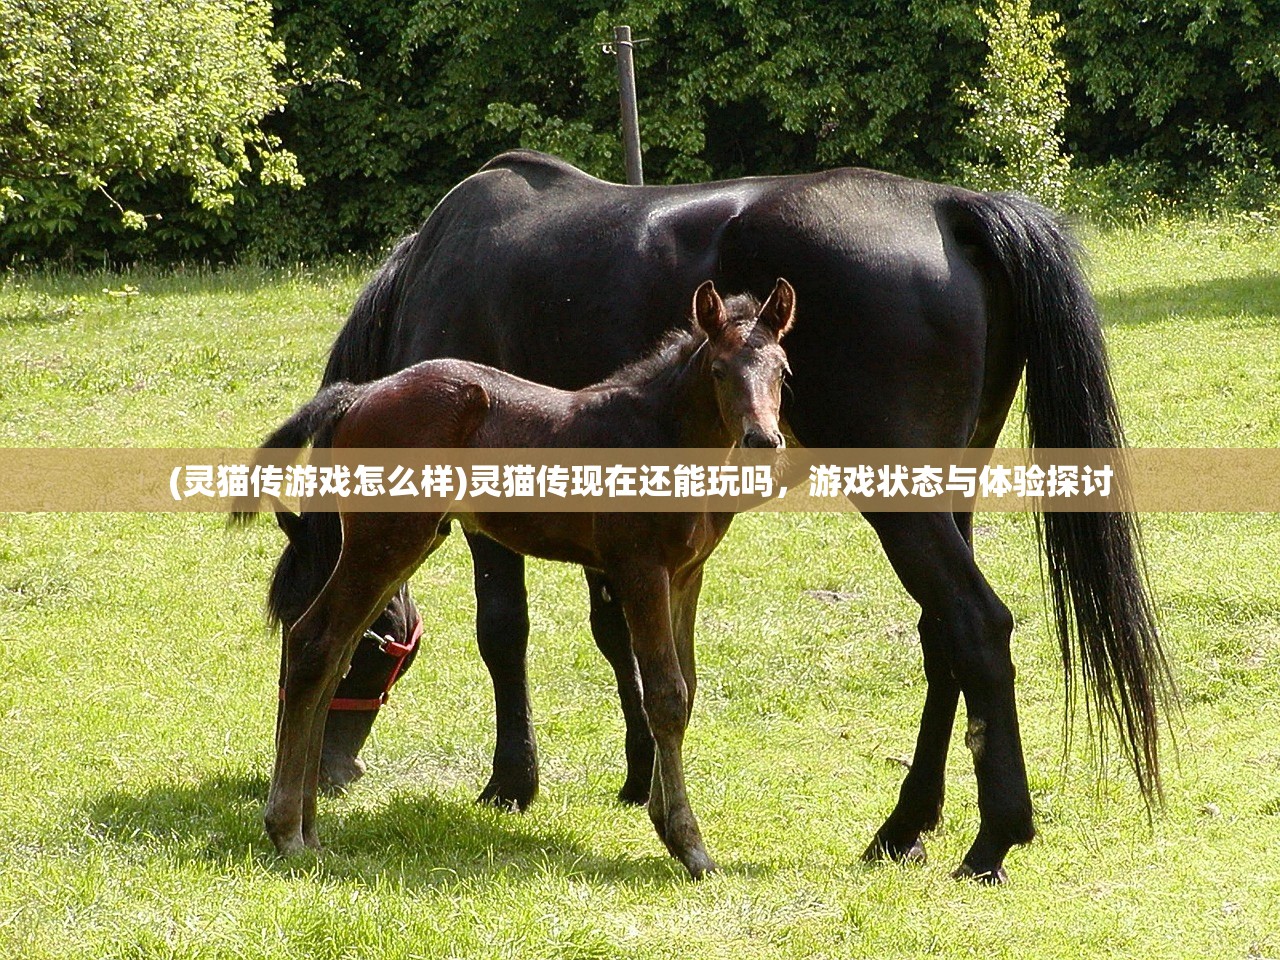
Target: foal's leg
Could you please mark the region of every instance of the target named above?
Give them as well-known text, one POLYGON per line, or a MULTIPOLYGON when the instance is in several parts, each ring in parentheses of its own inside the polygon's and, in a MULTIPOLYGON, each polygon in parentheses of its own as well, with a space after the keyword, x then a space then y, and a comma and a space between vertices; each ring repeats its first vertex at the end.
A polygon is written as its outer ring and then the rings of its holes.
POLYGON ((264 820, 271 839, 282 854, 289 855, 319 844, 315 826, 315 810, 325 720, 330 700, 362 631, 376 618, 400 584, 441 540, 437 533, 440 516, 432 514, 403 515, 364 513, 344 516, 344 542, 336 568, 314 602, 289 631, 286 646, 285 697, 277 728, 277 755, 264 820))
POLYGON ((688 719, 688 696, 673 635, 669 580, 666 571, 657 566, 610 578, 618 586, 641 675, 644 706, 656 747, 655 780, 651 790, 649 813, 659 835, 673 856, 680 860, 695 880, 716 868, 704 847, 698 824, 688 802, 682 760, 682 742, 688 719))
MULTIPOLYGON (((697 606, 702 580, 702 569, 700 565, 695 573, 680 585, 672 584, 671 619, 674 643, 686 692, 686 720, 691 719, 697 684, 694 633, 697 606)), ((649 813, 660 836, 666 843, 666 799, 662 784, 661 764, 655 754, 652 770, 653 784, 649 800, 649 813)))
POLYGON ((590 597, 590 623, 594 639, 599 649, 613 668, 626 729, 625 746, 627 775, 618 797, 623 803, 644 804, 649 798, 654 762, 654 743, 644 713, 639 673, 622 607, 605 577, 597 572, 584 569, 590 597))
POLYGON ((490 674, 495 694, 496 738, 491 777, 477 800, 510 809, 525 810, 538 791, 538 762, 529 695, 526 660, 529 625, 526 589, 524 579, 524 558, 483 535, 469 532, 465 534, 473 559, 477 639, 480 652, 490 674))
POLYGON ((278 712, 275 763, 264 819, 267 832, 280 853, 288 856, 319 845, 315 830, 315 799, 326 709, 366 618, 370 619, 379 596, 372 587, 366 597, 357 596, 339 580, 335 574, 304 615, 287 632, 285 647, 284 699, 278 712))
POLYGON ((688 715, 691 719, 697 685, 696 662, 694 636, 697 609, 702 583, 703 566, 698 566, 696 570, 672 585, 672 624, 674 640, 682 674, 686 687, 688 715))
POLYGON ((942 774, 958 688, 964 694, 968 716, 966 743, 973 754, 981 820, 977 837, 955 874, 996 882, 1004 881, 1003 859, 1010 848, 1033 838, 1032 812, 1019 733, 1014 690, 1014 670, 1009 649, 1013 618, 977 569, 968 540, 952 514, 893 513, 868 515, 899 578, 921 607, 920 632, 929 684, 917 755, 897 807, 876 838, 882 848, 910 851, 921 832, 936 821, 942 798, 942 774))

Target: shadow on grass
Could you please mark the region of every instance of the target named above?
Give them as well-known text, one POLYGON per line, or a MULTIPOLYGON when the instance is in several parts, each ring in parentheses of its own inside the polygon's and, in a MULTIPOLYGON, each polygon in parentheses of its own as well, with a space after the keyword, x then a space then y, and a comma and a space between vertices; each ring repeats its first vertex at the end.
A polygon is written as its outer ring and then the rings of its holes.
POLYGON ((1245 326, 1265 326, 1274 324, 1280 298, 1280 271, 1259 271, 1243 277, 1217 279, 1174 285, 1143 286, 1117 294, 1099 296, 1099 305, 1104 322, 1125 326, 1137 326, 1168 321, 1170 314, 1193 321, 1231 317, 1238 326, 1241 314, 1248 315, 1245 326))
MULTIPOLYGON (((641 859, 620 859, 601 856, 588 839, 528 816, 502 812, 488 806, 429 795, 396 796, 374 809, 347 807, 344 801, 321 801, 319 817, 324 853, 286 861, 275 856, 260 821, 269 781, 263 776, 216 775, 196 784, 158 784, 142 791, 112 790, 88 801, 85 813, 94 836, 119 844, 143 847, 178 861, 237 871, 248 860, 282 875, 309 875, 368 881, 382 878, 403 887, 435 886, 466 878, 503 875, 507 879, 551 873, 574 876, 605 884, 644 886, 686 883, 686 874, 653 837, 654 856, 641 859)), ((772 870, 765 865, 738 863, 721 865, 726 874, 759 876, 772 870)), ((643 811, 619 808, 618 817, 635 816, 647 820, 643 811)))

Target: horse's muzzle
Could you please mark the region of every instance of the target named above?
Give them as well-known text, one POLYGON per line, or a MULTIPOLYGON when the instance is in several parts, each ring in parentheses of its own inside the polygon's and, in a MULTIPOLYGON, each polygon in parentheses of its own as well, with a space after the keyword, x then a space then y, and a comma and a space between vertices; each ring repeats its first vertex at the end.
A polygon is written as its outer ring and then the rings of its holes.
POLYGON ((785 441, 782 435, 777 432, 770 434, 755 430, 751 430, 744 434, 741 444, 744 448, 759 449, 771 449, 780 450, 785 448, 785 441))

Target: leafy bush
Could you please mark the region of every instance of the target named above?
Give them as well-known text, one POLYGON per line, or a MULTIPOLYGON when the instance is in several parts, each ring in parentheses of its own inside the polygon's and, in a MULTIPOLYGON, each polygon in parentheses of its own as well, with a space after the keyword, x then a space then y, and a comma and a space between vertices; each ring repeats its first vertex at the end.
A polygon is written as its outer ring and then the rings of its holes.
MULTIPOLYGON (((93 174, 101 181, 0 180, 0 205, 24 196, 25 220, 0 223, 0 248, 11 257, 270 259, 311 259, 349 250, 372 250, 418 223, 446 190, 499 151, 521 145, 551 150, 601 177, 622 178, 614 60, 601 51, 617 22, 634 28, 646 180, 656 183, 858 164, 933 178, 959 176, 978 185, 1018 185, 1048 200, 1111 217, 1182 203, 1258 208, 1270 203, 1280 151, 1280 0, 1041 0, 1002 0, 981 15, 972 0, 793 0, 785 4, 720 0, 616 0, 607 4, 554 0, 274 0, 274 32, 268 41, 263 0, 224 0, 198 5, 176 0, 53 0, 42 6, 0 0, 0 93, 8 94, 18 57, 7 50, 19 10, 106 11, 144 6, 161 25, 148 42, 155 62, 175 61, 177 89, 213 87, 211 103, 190 106, 203 131, 220 130, 203 113, 226 101, 219 87, 233 62, 248 62, 229 135, 208 133, 202 160, 153 166, 123 164, 93 174), (275 155, 272 137, 296 157, 305 190, 244 177, 245 169, 275 155), (83 184, 102 186, 124 209, 164 213, 143 232, 126 229, 112 200, 83 184), (203 73, 189 69, 197 53, 212 63, 203 73), (224 56, 218 36, 237 38, 224 56), (1066 152, 1078 172, 1066 179, 1066 152)), ((76 141, 126 153, 131 127, 103 121, 76 141)), ((105 58, 108 44, 85 39, 83 48, 105 58)), ((0 119, 18 108, 0 103, 0 119)))
POLYGON ((1068 145, 1078 166, 1135 165, 1139 179, 1153 180, 1153 188, 1164 199, 1197 207, 1257 204, 1269 188, 1260 189, 1280 155, 1280 1, 1266 0, 1049 0, 1066 27, 1061 48, 1072 75, 1067 91, 1072 105, 1063 123, 1068 145))
POLYGON ((5 239, 41 238, 73 232, 93 203, 113 208, 119 226, 134 230, 146 227, 144 214, 123 204, 109 187, 122 176, 145 182, 165 173, 181 178, 187 191, 183 203, 215 211, 233 202, 233 190, 253 166, 263 182, 299 184, 291 155, 258 126, 262 118, 284 102, 273 69, 283 61, 283 47, 270 39, 270 10, 265 0, 83 0, 50 0, 37 4, 0 0, 0 218, 6 219, 5 239))

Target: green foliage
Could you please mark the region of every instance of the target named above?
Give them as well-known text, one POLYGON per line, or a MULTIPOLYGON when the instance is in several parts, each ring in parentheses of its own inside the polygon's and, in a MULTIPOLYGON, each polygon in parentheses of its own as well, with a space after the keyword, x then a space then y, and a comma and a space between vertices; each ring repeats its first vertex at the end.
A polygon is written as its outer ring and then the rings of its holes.
POLYGON ((987 31, 988 53, 980 74, 981 87, 962 86, 957 98, 974 112, 960 128, 974 158, 961 166, 962 176, 972 186, 983 189, 1018 189, 1054 206, 1062 200, 1070 170, 1070 159, 1063 154, 1060 124, 1067 110, 1065 64, 1054 54, 1054 44, 1064 33, 1055 14, 1032 15, 1030 0, 995 0, 992 11, 978 10, 978 16, 987 31))
POLYGON ((122 205, 109 188, 121 176, 146 182, 165 172, 182 178, 189 203, 213 212, 229 205, 245 173, 255 167, 262 183, 300 184, 292 155, 258 126, 262 118, 284 102, 273 70, 283 62, 283 46, 271 40, 270 9, 264 0, 42 0, 0 0, 0 213, 8 238, 65 234, 75 229, 95 194, 106 199, 127 231, 146 228, 145 215, 122 205))
POLYGON ((1192 127, 1191 144, 1206 151, 1209 158, 1192 163, 1193 180, 1200 185, 1199 205, 1213 212, 1259 210, 1280 200, 1280 177, 1275 158, 1266 151, 1260 136, 1237 130, 1225 125, 1212 125, 1200 120, 1192 127))
POLYGON ((1203 208, 1266 202, 1260 180, 1276 181, 1267 168, 1280 160, 1280 1, 1266 0, 1050 0, 1066 26, 1062 49, 1073 79, 1068 91, 1072 105, 1064 124, 1069 147, 1079 165, 1100 166, 1114 160, 1136 163, 1138 177, 1152 181, 1160 196, 1203 208))
POLYGON ((937 169, 947 147, 941 138, 922 136, 928 119, 959 117, 944 94, 976 59, 978 34, 964 4, 922 1, 908 7, 872 0, 836 4, 804 0, 781 7, 770 3, 710 3, 703 0, 636 0, 600 11, 562 3, 505 4, 479 1, 446 5, 423 1, 413 8, 413 39, 448 51, 436 89, 451 105, 443 132, 467 145, 493 139, 485 124, 512 131, 526 145, 560 143, 573 159, 604 175, 621 176, 614 63, 601 50, 616 23, 629 23, 638 42, 635 53, 648 178, 658 182, 748 173, 769 173, 845 163, 872 163, 908 172, 937 169))
MULTIPOLYGON (((934 132, 939 114, 953 127, 962 114, 946 93, 979 63, 981 33, 967 4, 938 0, 916 3, 905 16, 885 0, 863 0, 840 6, 811 0, 782 9, 771 5, 721 5, 699 0, 646 0, 609 9, 558 0, 461 0, 447 4, 434 0, 276 0, 276 38, 285 45, 296 76, 284 111, 267 124, 295 154, 309 188, 299 192, 255 186, 238 191, 235 219, 212 223, 207 215, 166 217, 166 234, 126 239, 133 252, 183 255, 183 246, 224 256, 245 250, 274 259, 310 258, 353 249, 374 249, 417 224, 446 190, 496 153, 519 145, 549 150, 602 177, 622 178, 615 61, 602 50, 616 22, 634 26, 646 178, 655 183, 720 176, 788 172, 856 162, 916 173, 937 172, 952 145, 934 132)), ((84 249, 120 248, 118 237, 84 241, 84 249)))
POLYGON ((23 214, 0 227, 6 257, 102 259, 311 259, 349 250, 374 250, 419 223, 444 192, 495 153, 520 145, 554 151, 602 178, 623 177, 614 59, 601 50, 618 22, 634 28, 646 180, 657 183, 859 164, 933 178, 959 175, 977 184, 1017 184, 1046 199, 1109 218, 1173 204, 1262 209, 1272 202, 1280 153, 1280 0, 1044 0, 1058 25, 1037 7, 1001 0, 1006 15, 980 14, 973 0, 789 0, 275 0, 269 40, 263 0, 141 4, 141 0, 55 0, 39 6, 0 0, 6 40, 0 54, 1 118, 28 115, 17 68, 64 34, 76 37, 86 63, 71 75, 84 96, 58 109, 82 119, 85 103, 112 106, 104 94, 145 87, 158 107, 122 124, 94 115, 70 141, 95 157, 129 154, 129 144, 154 142, 133 130, 163 131, 164 106, 180 102, 172 144, 203 143, 197 161, 95 173, 106 195, 71 178, 0 177, 0 205, 23 214), (71 15, 95 4, 102 25, 134 3, 155 26, 140 39, 122 26, 98 38, 71 15), (243 175, 265 149, 265 164, 288 151, 309 186, 302 191, 243 175), (145 39, 147 52, 99 76, 88 65, 145 39), (68 11, 41 30, 19 31, 29 9, 68 11), (157 91, 150 64, 176 62, 173 91, 157 91), (1063 190, 1066 152, 1076 169, 1063 190), (228 129, 213 122, 219 115, 237 118, 228 129))

